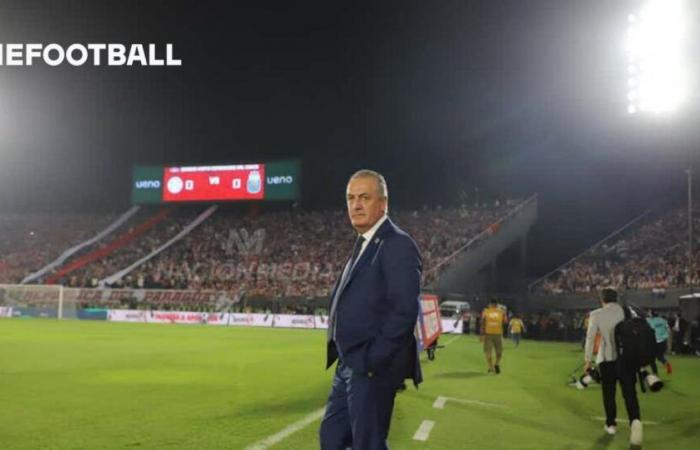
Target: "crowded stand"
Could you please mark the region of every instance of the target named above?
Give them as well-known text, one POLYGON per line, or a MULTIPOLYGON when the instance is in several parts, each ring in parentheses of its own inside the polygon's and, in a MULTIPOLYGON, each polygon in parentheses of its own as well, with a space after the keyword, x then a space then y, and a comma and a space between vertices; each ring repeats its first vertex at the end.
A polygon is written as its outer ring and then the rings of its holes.
MULTIPOLYGON (((284 298, 310 298, 327 296, 352 244, 353 237, 344 211, 309 211, 268 211, 255 217, 237 215, 224 212, 215 215, 183 239, 181 243, 166 250, 117 283, 115 287, 233 290, 251 297, 284 298)), ((507 211, 511 204, 478 209, 427 209, 419 211, 398 212, 392 215, 396 221, 413 236, 422 250, 423 262, 426 269, 434 266, 457 251, 473 237, 507 211)))
POLYGON ((0 283, 19 283, 29 272, 43 266, 56 257, 63 251, 75 243, 88 239, 91 235, 114 219, 110 214, 28 213, 26 214, 0 214, 0 283))
MULTIPOLYGON (((253 208, 245 214, 219 210, 178 241, 122 277, 112 280, 111 276, 154 251, 185 228, 196 216, 189 210, 170 212, 155 211, 141 212, 110 236, 73 256, 74 268, 67 272, 64 267, 54 269, 35 282, 42 283, 58 283, 68 287, 204 290, 227 291, 234 297, 278 299, 287 298, 320 298, 328 295, 352 245, 353 235, 345 211, 302 211, 296 208, 261 212, 253 208), (139 231, 143 221, 154 222, 148 228, 139 231), (82 266, 74 261, 82 259, 86 261, 82 266), (154 214, 163 216, 153 220, 154 214)), ((422 252, 425 286, 433 281, 450 264, 444 264, 476 236, 503 217, 519 203, 513 200, 458 208, 426 207, 419 210, 391 212, 392 219, 415 238, 422 252)), ((95 233, 96 229, 108 223, 111 216, 87 216, 85 220, 56 227, 56 222, 36 220, 41 240, 21 239, 30 227, 4 218, 3 246, 12 247, 0 263, 2 282, 18 283, 28 274, 44 265, 67 247, 95 233), (31 241, 29 248, 24 248, 25 241, 31 241)), ((168 308, 193 307, 198 310, 212 309, 214 305, 163 305, 168 308)))
MULTIPOLYGON (((104 257, 96 260, 62 277, 58 281, 65 286, 74 287, 99 287, 102 279, 122 269, 153 251, 165 241, 179 232, 187 221, 192 219, 187 215, 174 217, 168 216, 143 233, 137 236, 126 245, 119 247, 104 257)), ((127 275, 126 279, 131 285, 132 275, 127 275)), ((99 246, 105 248, 111 244, 108 242, 99 246)), ((134 229, 130 228, 126 233, 134 234, 134 229)), ((144 287, 134 283, 133 287, 144 287)))
MULTIPOLYGON (((602 287, 611 286, 631 290, 649 290, 661 292, 667 289, 687 287, 691 282, 697 286, 700 280, 696 270, 691 281, 687 274, 687 253, 688 225, 687 212, 680 210, 675 210, 624 232, 616 239, 591 248, 566 266, 542 281, 536 289, 536 293, 549 294, 578 294, 594 292, 602 287)), ((700 256, 696 245, 695 260, 700 256)))
MULTIPOLYGON (((314 212, 284 212, 267 213, 255 218, 219 215, 184 239, 184 244, 169 249, 140 268, 125 283, 129 287, 240 290, 253 297, 291 298, 327 296, 352 244, 352 237, 344 211, 314 212), (245 248, 244 233, 253 244, 261 243, 260 248, 245 248)), ((479 210, 458 209, 441 209, 395 213, 395 220, 416 239, 421 249, 425 268, 432 268, 465 245, 470 239, 499 217, 506 208, 496 207, 479 210)))

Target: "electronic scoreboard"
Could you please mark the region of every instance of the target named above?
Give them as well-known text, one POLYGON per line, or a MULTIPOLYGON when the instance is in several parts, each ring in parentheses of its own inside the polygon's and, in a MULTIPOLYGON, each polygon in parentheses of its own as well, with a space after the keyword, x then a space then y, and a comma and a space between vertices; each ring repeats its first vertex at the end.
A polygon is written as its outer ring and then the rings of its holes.
POLYGON ((252 200, 297 200, 299 195, 300 165, 298 161, 286 161, 282 162, 197 166, 135 167, 133 175, 132 192, 132 203, 137 204, 183 202, 210 202, 252 200))

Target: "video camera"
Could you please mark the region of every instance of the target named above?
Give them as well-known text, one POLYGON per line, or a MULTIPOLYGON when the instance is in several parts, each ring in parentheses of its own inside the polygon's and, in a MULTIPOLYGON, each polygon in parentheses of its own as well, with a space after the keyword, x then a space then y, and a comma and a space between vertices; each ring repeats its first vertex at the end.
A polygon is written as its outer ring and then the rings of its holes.
POLYGON ((658 392, 664 387, 664 383, 656 374, 648 372, 647 370, 642 370, 639 374, 640 383, 642 391, 645 392, 645 386, 652 392, 658 392))
POLYGON ((576 389, 582 390, 588 387, 593 382, 597 383, 601 383, 601 376, 599 371, 597 367, 593 367, 584 372, 575 382, 576 389))

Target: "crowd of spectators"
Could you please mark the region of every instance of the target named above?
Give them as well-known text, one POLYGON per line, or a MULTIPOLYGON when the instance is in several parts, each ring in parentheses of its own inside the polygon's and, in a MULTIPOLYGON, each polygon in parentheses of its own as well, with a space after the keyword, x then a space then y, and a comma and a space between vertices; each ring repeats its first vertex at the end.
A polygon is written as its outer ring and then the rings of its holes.
POLYGON ((107 214, 28 213, 26 214, 0 214, 0 283, 18 283, 27 275, 47 264, 73 245, 90 238, 116 218, 107 214))
MULTIPOLYGON (((542 341, 580 342, 583 346, 588 326, 589 311, 579 310, 561 310, 559 311, 550 311, 528 312, 518 316, 523 322, 525 329, 521 336, 527 339, 542 341)), ((671 333, 671 348, 673 352, 681 354, 690 353, 695 354, 700 348, 700 325, 697 320, 690 322, 681 317, 680 312, 676 309, 663 311, 659 316, 665 319, 669 325, 671 333)), ((480 334, 480 312, 465 312, 462 316, 462 332, 466 334, 480 334)), ((504 336, 508 336, 508 325, 504 323, 504 336)), ((514 314, 508 313, 508 322, 514 314)))
MULTIPOLYGON (((101 280, 114 274, 149 254, 180 232, 185 225, 194 219, 195 215, 188 214, 168 215, 140 234, 137 232, 139 224, 148 219, 148 213, 137 217, 126 225, 125 229, 121 229, 116 232, 115 238, 119 239, 130 234, 134 234, 127 244, 116 249, 105 256, 95 260, 84 266, 79 268, 60 278, 58 283, 68 287, 98 287, 101 280)), ((108 239, 81 253, 89 253, 97 251, 111 245, 113 240, 108 239)), ((133 276, 129 275, 126 279, 131 285, 133 276)))
MULTIPOLYGON (((588 313, 580 311, 556 311, 558 312, 535 313, 525 314, 523 318, 526 328, 524 337, 535 340, 580 342, 583 347, 588 325, 588 313)), ((682 354, 693 354, 698 355, 700 340, 700 328, 697 321, 690 322, 682 318, 678 310, 668 310, 659 315, 669 324, 670 332, 670 349, 673 353, 682 354)))
MULTIPOLYGON (((688 253, 688 242, 687 215, 685 211, 676 210, 635 227, 612 241, 594 247, 543 281, 537 288, 537 292, 547 294, 568 294, 589 293, 606 286, 615 286, 619 289, 650 290, 661 292, 667 289, 687 287, 691 281, 697 286, 700 280, 697 270, 692 272, 692 281, 687 271, 688 253)), ((694 248, 698 251, 698 236, 696 236, 694 248)), ((697 262, 700 254, 696 251, 694 257, 697 262)), ((694 228, 698 230, 699 222, 694 228)))
MULTIPOLYGON (((266 212, 256 216, 240 215, 224 212, 218 213, 184 238, 181 242, 166 250, 118 282, 114 287, 201 289, 232 291, 251 297, 282 298, 310 298, 327 296, 351 249, 354 237, 344 211, 312 211, 287 210, 266 212)), ((472 238, 504 214, 513 204, 473 208, 450 209, 436 208, 392 213, 393 219, 416 239, 422 254, 425 273, 459 250, 472 238)), ((431 282, 427 276, 423 283, 431 282)))
MULTIPOLYGON (((179 241, 108 287, 122 288, 216 290, 230 292, 235 296, 258 298, 315 298, 327 296, 351 249, 354 237, 345 211, 303 211, 297 208, 263 211, 252 209, 244 213, 231 211, 218 211, 179 241)), ((6 283, 18 283, 23 277, 45 265, 67 248, 89 238, 115 218, 96 215, 74 215, 62 220, 38 215, 30 219, 22 216, 0 216, 2 258, 0 262, 0 280, 6 283)), ((497 202, 458 208, 427 207, 410 211, 391 211, 392 219, 415 238, 422 253, 425 284, 431 283, 440 272, 434 269, 447 261, 475 236, 496 222, 516 205, 515 201, 497 202)), ((100 287, 101 281, 150 253, 177 234, 202 211, 190 208, 171 214, 123 246, 59 278, 57 282, 68 287, 100 287)), ((70 261, 109 246, 118 237, 130 232, 156 211, 150 210, 136 215, 112 236, 74 256, 70 261)), ((38 282, 45 282, 51 273, 38 282)))
MULTIPOLYGON (((518 316, 523 322, 525 326, 525 330, 522 336, 530 339, 541 340, 564 341, 576 341, 581 339, 585 334, 585 324, 584 326, 585 313, 580 311, 549 311, 551 312, 533 313, 528 313, 518 316)), ((462 331, 466 334, 480 334, 481 324, 481 311, 466 312, 461 316, 462 322, 462 331)), ((504 335, 508 335, 508 324, 504 323, 504 335)), ((508 322, 514 317, 512 313, 508 312, 508 322)), ((457 319, 456 315, 453 319, 457 319)))

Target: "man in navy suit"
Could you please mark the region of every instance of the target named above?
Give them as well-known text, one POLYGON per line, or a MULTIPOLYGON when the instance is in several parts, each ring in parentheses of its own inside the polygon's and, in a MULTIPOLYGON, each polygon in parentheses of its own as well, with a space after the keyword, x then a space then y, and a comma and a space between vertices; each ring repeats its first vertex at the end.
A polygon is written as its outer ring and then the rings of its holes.
POLYGON ((350 221, 357 234, 353 249, 332 292, 327 335, 327 368, 338 360, 324 418, 320 430, 320 442, 322 450, 385 450, 397 388, 409 377, 417 387, 422 379, 414 331, 420 309, 419 302, 422 262, 417 246, 411 237, 399 228, 387 217, 388 205, 387 185, 382 174, 368 170, 361 170, 352 175, 347 185, 346 200, 350 221))

